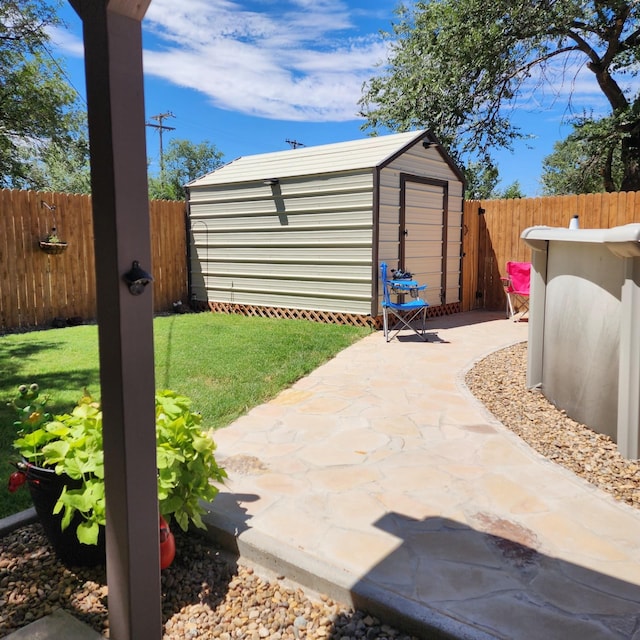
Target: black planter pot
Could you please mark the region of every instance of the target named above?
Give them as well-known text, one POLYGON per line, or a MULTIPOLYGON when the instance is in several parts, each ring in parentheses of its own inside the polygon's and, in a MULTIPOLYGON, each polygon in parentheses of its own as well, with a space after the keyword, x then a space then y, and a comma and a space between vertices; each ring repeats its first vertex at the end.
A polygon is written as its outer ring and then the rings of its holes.
POLYGON ((76 534, 76 528, 83 518, 77 513, 66 530, 62 531, 61 526, 62 514, 53 515, 54 507, 64 487, 77 488, 81 484, 65 475, 57 475, 52 469, 42 468, 27 464, 26 474, 29 488, 35 508, 46 535, 59 559, 67 566, 93 566, 105 564, 105 529, 101 527, 97 545, 87 545, 78 541, 76 534))

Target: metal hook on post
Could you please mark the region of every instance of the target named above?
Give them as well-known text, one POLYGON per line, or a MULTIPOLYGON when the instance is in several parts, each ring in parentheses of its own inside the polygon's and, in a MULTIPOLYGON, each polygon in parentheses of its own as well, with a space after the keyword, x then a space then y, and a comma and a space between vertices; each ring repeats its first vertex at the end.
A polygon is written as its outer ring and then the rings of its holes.
POLYGON ((41 199, 41 206, 47 208, 51 212, 51 216, 53 220, 53 224, 51 228, 51 232, 50 235, 55 236, 57 233, 57 224, 55 216, 56 205, 51 205, 45 201, 41 199))

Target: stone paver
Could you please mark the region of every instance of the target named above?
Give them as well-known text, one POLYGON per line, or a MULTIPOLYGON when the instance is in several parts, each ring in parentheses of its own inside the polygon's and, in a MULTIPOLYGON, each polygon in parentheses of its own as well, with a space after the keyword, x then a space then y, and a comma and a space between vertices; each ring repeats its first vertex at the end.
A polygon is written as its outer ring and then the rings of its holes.
POLYGON ((477 312, 429 320, 429 329, 437 339, 425 344, 404 336, 387 344, 379 332, 349 348, 273 400, 215 434, 220 462, 226 465, 230 476, 208 518, 211 535, 235 544, 247 557, 286 571, 294 579, 396 618, 399 625, 475 639, 494 638, 525 640, 640 639, 640 514, 541 457, 484 411, 461 384, 465 370, 487 353, 527 338, 527 324, 508 321, 495 314, 477 312))

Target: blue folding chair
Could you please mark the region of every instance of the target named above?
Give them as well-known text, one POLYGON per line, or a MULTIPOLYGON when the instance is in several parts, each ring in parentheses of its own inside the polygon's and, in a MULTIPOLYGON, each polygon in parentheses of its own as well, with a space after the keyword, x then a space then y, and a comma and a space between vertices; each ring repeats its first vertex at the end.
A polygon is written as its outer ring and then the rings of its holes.
POLYGON ((425 290, 427 285, 419 285, 415 280, 407 279, 389 279, 388 275, 387 264, 383 261, 380 266, 383 291, 382 309, 383 313, 383 326, 385 339, 387 343, 404 328, 411 330, 423 340, 427 342, 426 327, 426 315, 429 304, 419 297, 419 292, 425 290), (410 300, 406 302, 393 302, 390 295, 409 294, 410 300), (419 318, 421 319, 420 330, 413 326, 414 321, 419 318), (395 323, 390 328, 389 319, 390 314, 395 323))

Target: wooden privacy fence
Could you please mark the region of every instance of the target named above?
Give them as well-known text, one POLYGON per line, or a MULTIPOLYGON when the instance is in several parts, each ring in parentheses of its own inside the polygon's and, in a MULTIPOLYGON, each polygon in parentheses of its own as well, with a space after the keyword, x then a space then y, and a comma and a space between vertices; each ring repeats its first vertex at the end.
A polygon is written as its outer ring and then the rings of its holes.
MULTIPOLYGON (((0 330, 50 326, 54 318, 91 320, 96 318, 96 302, 91 197, 56 193, 2 190, 0 194, 0 330), (61 239, 68 243, 67 251, 59 255, 45 254, 38 245, 55 224, 61 239)), ((607 228, 640 221, 640 192, 626 193, 620 193, 524 199, 467 201, 464 208, 462 278, 462 310, 482 309, 495 310, 504 308, 505 298, 500 280, 508 260, 531 261, 530 250, 520 238, 523 229, 536 225, 567 227, 572 216, 578 214, 581 228, 607 228)), ((185 223, 185 203, 153 200, 150 207, 154 306, 156 312, 170 311, 175 301, 188 302, 187 279, 187 253, 185 223)))
POLYGON ((505 296, 500 279, 504 274, 506 261, 531 261, 531 251, 520 237, 523 230, 532 226, 541 225, 567 228, 573 215, 578 215, 580 228, 609 228, 640 221, 640 192, 621 192, 522 199, 467 201, 464 209, 463 246, 462 311, 477 309, 499 310, 505 307, 505 296))
MULTIPOLYGON (((96 318, 96 291, 93 238, 92 208, 90 196, 28 191, 2 190, 0 194, 0 331, 19 328, 49 326, 55 318, 91 320, 96 318), (44 252, 39 245, 55 225, 60 239, 68 243, 67 249, 61 254, 51 255, 44 252)), ((153 291, 155 312, 170 310, 173 302, 180 300, 187 302, 185 203, 153 200, 150 204, 152 260, 149 270, 154 276, 153 291)))

